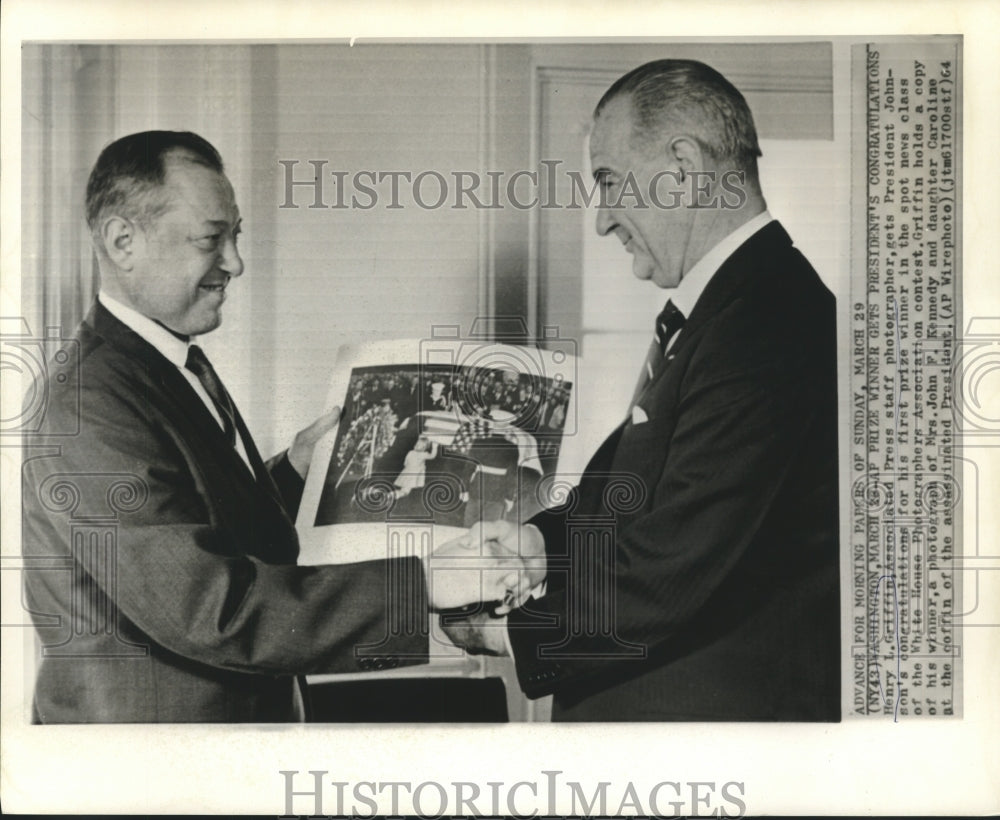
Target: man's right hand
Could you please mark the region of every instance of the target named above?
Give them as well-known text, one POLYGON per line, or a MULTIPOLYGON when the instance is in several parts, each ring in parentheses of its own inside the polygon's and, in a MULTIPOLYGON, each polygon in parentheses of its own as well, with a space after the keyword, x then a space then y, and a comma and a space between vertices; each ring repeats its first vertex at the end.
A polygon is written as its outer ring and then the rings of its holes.
POLYGON ((481 553, 461 543, 464 537, 439 546, 425 561, 425 576, 427 580, 430 605, 432 610, 456 609, 480 602, 502 601, 509 597, 509 590, 516 588, 523 564, 517 556, 511 556, 504 551, 492 549, 481 553))
POLYGON ((444 609, 458 607, 482 601, 503 601, 496 614, 501 615, 523 602, 546 575, 544 541, 540 532, 533 525, 519 526, 503 521, 477 523, 464 535, 443 544, 435 550, 427 563, 432 609, 444 609))

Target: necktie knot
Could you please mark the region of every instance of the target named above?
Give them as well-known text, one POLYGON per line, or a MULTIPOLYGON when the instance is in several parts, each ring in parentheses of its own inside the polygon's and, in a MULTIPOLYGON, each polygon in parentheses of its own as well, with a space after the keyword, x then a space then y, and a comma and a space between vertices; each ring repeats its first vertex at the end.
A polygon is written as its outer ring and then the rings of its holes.
POLYGON ((631 404, 635 405, 647 385, 656 378, 667 360, 666 353, 667 346, 686 320, 683 314, 669 299, 657 318, 654 328, 654 337, 651 342, 646 357, 642 373, 636 387, 631 404))
POLYGON ((214 369, 208 360, 204 352, 198 345, 190 344, 188 347, 188 352, 185 367, 193 372, 200 379, 204 373, 214 372, 214 369))
POLYGON ((661 355, 663 355, 670 340, 682 326, 685 321, 684 315, 669 299, 656 320, 654 335, 661 355))
POLYGON ((232 402, 219 377, 201 348, 193 344, 188 346, 188 354, 185 367, 196 376, 215 405, 222 419, 224 432, 231 445, 235 445, 235 414, 232 402))

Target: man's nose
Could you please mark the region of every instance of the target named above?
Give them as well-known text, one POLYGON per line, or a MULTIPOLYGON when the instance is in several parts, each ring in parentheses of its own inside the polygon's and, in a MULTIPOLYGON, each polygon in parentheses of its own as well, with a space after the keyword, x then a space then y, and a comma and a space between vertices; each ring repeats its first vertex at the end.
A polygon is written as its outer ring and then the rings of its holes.
POLYGON ((600 206, 597 211, 596 224, 596 231, 601 236, 605 236, 617 227, 617 221, 614 217, 609 207, 605 206, 600 206))
POLYGON ((226 241, 223 250, 221 268, 232 278, 240 277, 244 270, 244 265, 236 244, 235 239, 231 238, 226 241))

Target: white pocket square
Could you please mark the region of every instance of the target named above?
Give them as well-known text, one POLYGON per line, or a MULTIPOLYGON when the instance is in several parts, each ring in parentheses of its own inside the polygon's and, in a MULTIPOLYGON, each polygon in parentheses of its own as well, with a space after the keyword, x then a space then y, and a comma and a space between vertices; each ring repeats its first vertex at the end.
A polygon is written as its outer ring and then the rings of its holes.
POLYGON ((634 426, 648 421, 648 414, 639 406, 637 405, 632 407, 631 416, 631 420, 634 426))

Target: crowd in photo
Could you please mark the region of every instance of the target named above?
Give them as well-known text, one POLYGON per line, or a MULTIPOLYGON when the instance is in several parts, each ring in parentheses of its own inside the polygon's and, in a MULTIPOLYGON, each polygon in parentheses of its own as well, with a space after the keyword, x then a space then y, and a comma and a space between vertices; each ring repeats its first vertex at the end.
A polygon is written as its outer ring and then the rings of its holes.
POLYGON ((389 371, 355 372, 351 379, 345 411, 348 421, 359 418, 372 408, 387 406, 400 422, 419 412, 438 411, 453 411, 472 417, 502 419, 528 432, 545 434, 561 432, 565 424, 572 384, 558 383, 516 371, 490 368, 414 368, 389 371))

